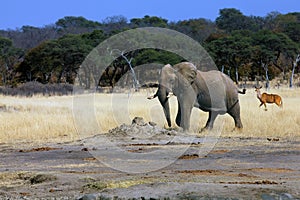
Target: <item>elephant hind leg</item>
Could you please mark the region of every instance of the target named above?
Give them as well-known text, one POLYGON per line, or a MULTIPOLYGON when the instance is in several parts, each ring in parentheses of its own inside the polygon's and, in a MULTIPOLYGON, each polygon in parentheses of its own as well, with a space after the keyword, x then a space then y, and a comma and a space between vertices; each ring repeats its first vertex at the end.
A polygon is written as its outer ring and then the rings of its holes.
POLYGON ((209 114, 209 116, 205 126, 204 129, 212 129, 214 124, 214 122, 218 114, 218 113, 210 111, 209 114))
POLYGON ((233 108, 228 111, 228 113, 234 120, 235 124, 235 128, 242 129, 243 127, 241 120, 240 113, 240 106, 237 102, 233 108))
POLYGON ((235 124, 235 128, 242 129, 243 127, 240 117, 240 116, 236 117, 233 117, 235 124))

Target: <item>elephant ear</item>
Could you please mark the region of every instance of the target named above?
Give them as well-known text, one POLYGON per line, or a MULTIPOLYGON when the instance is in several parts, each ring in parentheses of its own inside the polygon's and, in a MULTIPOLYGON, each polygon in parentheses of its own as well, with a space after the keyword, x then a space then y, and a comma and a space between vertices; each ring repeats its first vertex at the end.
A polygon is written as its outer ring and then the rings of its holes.
POLYGON ((174 67, 177 71, 178 74, 178 71, 185 80, 186 81, 190 84, 192 84, 194 81, 197 75, 197 69, 192 63, 186 62, 182 62, 184 63, 180 63, 174 66, 174 67))

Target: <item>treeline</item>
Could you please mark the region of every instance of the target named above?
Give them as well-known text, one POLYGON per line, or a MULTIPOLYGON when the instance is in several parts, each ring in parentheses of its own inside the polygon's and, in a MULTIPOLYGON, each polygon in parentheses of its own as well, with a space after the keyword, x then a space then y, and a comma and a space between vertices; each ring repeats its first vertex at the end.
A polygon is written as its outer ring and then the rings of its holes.
MULTIPOLYGON (((44 84, 73 84, 79 67, 91 50, 106 39, 125 30, 140 27, 161 27, 176 30, 189 36, 200 43, 211 55, 219 69, 228 74, 237 82, 245 77, 249 80, 253 80, 259 75, 267 80, 275 78, 280 73, 286 74, 291 72, 296 58, 300 51, 300 12, 284 14, 273 12, 264 17, 252 16, 246 16, 238 10, 233 8, 229 9, 221 9, 215 21, 201 18, 197 19, 189 19, 176 22, 171 22, 160 17, 148 16, 128 20, 122 16, 109 17, 101 22, 92 21, 81 17, 64 17, 53 24, 42 27, 23 26, 22 28, 14 30, 0 30, 0 86, 16 87, 22 84, 35 81, 44 84)), ((125 57, 132 58, 131 66, 136 66, 149 63, 174 64, 183 60, 180 57, 171 53, 155 49, 145 49, 127 53, 125 57)), ((106 70, 99 81, 99 86, 114 86, 119 79, 129 70, 129 64, 120 55, 106 70)), ((299 72, 299 64, 296 63, 295 72, 299 72)))

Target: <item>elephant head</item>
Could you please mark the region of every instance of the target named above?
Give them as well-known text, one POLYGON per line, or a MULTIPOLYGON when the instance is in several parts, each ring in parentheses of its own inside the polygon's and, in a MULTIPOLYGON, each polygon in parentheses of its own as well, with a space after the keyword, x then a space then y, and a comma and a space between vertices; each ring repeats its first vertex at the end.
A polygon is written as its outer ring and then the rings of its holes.
POLYGON ((191 63, 185 62, 177 64, 173 67, 169 64, 165 65, 162 69, 161 71, 161 75, 159 81, 159 87, 157 92, 155 96, 154 97, 158 96, 158 98, 163 108, 166 119, 169 127, 171 126, 170 110, 168 98, 169 93, 173 91, 174 95, 178 96, 184 88, 189 87, 194 81, 196 77, 197 73, 197 68, 191 63))

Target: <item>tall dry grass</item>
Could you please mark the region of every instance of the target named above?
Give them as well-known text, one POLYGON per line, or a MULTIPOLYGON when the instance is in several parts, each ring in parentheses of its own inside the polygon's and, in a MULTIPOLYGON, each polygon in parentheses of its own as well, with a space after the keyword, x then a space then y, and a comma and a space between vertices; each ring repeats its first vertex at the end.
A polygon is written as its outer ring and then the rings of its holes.
MULTIPOLYGON (((71 96, 57 97, 30 97, 32 98, 0 96, 0 143, 6 143, 17 144, 21 142, 30 143, 64 142, 76 140, 89 135, 82 135, 77 132, 73 116, 73 99, 71 96)), ((254 90, 249 89, 246 95, 240 95, 241 112, 242 120, 244 127, 243 131, 231 131, 234 127, 233 119, 228 115, 219 116, 216 121, 216 126, 221 126, 222 130, 222 136, 256 137, 287 137, 291 138, 300 136, 300 108, 299 104, 300 94, 300 89, 283 89, 269 91, 281 95, 283 99, 283 109, 278 108, 275 104, 268 104, 268 111, 258 107, 259 103, 254 90)), ((153 100, 147 100, 147 96, 154 91, 126 94, 101 94, 91 95, 95 100, 94 110, 98 124, 92 129, 97 130, 89 134, 104 133, 113 128, 123 123, 129 124, 135 116, 141 116, 147 121, 152 121, 163 127, 166 122, 160 105, 157 99, 153 100)), ((192 131, 197 132, 204 126, 208 116, 207 114, 197 109, 193 109, 191 123, 191 127, 192 131)), ((174 120, 177 108, 176 97, 170 98, 172 114, 172 119, 174 120)))
POLYGON ((17 143, 21 142, 36 143, 40 143, 52 141, 69 141, 77 138, 73 122, 72 109, 72 102, 70 97, 33 97, 29 98, 21 97, 14 97, 0 96, 0 143, 17 143))

